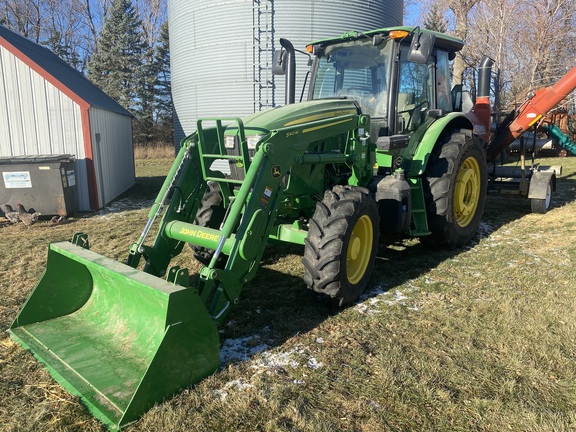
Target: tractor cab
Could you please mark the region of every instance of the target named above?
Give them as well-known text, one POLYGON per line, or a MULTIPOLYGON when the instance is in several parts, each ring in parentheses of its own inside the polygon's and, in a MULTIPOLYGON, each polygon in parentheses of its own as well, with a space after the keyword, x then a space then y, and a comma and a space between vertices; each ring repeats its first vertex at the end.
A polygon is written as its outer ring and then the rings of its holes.
POLYGON ((370 134, 374 140, 381 136, 410 135, 430 117, 440 117, 454 110, 450 88, 449 60, 453 59, 454 53, 462 47, 461 40, 437 33, 408 27, 387 28, 364 33, 348 33, 339 38, 315 42, 307 47, 315 56, 308 99, 343 98, 355 100, 362 112, 371 118, 370 134))

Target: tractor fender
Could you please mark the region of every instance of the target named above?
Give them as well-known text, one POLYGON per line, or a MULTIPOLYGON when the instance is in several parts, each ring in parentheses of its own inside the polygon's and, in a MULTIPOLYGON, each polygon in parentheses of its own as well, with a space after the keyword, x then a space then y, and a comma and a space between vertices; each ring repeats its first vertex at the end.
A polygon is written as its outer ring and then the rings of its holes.
POLYGON ((550 184, 552 193, 556 190, 556 176, 554 171, 537 171, 532 174, 530 179, 528 195, 528 199, 546 199, 548 186, 550 184))
POLYGON ((419 176, 423 174, 426 168, 430 155, 443 131, 455 129, 469 129, 472 135, 473 125, 469 118, 465 114, 458 112, 452 112, 436 120, 429 124, 423 133, 419 130, 414 134, 413 139, 417 140, 416 148, 413 152, 412 162, 408 171, 408 177, 414 177, 419 176))

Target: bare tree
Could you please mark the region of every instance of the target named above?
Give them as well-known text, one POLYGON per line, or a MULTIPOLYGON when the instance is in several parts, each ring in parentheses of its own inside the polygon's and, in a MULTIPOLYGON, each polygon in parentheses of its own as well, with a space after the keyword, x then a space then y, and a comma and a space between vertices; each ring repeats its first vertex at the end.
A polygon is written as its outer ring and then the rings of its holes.
POLYGON ((494 105, 494 111, 498 113, 502 112, 509 96, 507 91, 514 77, 518 72, 515 66, 508 60, 515 48, 510 37, 510 28, 521 28, 521 17, 517 0, 482 0, 470 15, 470 30, 471 34, 469 46, 472 52, 476 52, 478 62, 481 56, 486 55, 490 56, 495 62, 493 69, 494 77, 493 83, 494 105))
POLYGON ((550 84, 550 80, 554 75, 553 66, 555 62, 556 50, 559 46, 557 38, 550 36, 558 33, 562 34, 562 29, 566 29, 566 23, 569 16, 568 3, 570 9, 574 11, 574 2, 571 0, 533 0, 525 4, 527 11, 533 10, 531 15, 536 18, 532 20, 527 20, 525 30, 528 39, 524 41, 527 54, 531 55, 532 61, 529 70, 530 71, 529 80, 531 85, 545 85, 550 84))
POLYGON ((42 43, 46 45, 69 64, 81 71, 83 70, 83 60, 84 55, 83 46, 83 39, 82 35, 84 30, 80 15, 81 9, 81 3, 77 0, 45 0, 47 11, 48 9, 48 18, 44 26, 44 32, 46 36, 42 43))
POLYGON ((107 16, 110 5, 110 0, 75 0, 80 4, 79 9, 82 22, 84 27, 83 38, 83 47, 85 51, 85 59, 88 60, 97 49, 98 34, 103 25, 106 16, 107 16))
MULTIPOLYGON (((481 0, 447 0, 447 5, 454 15, 455 21, 454 35, 461 39, 466 43, 468 39, 469 26, 468 21, 468 16, 472 8, 481 0)), ((454 61, 453 68, 453 84, 461 84, 463 79, 464 74, 467 67, 466 55, 468 51, 466 44, 464 49, 458 53, 454 61)))
POLYGON ((12 30, 38 43, 44 35, 43 29, 43 25, 48 16, 45 1, 41 0, 0 0, 0 23, 12 30))
POLYGON ((573 66, 576 61, 573 50, 574 36, 574 26, 576 15, 573 0, 525 0, 518 3, 515 16, 520 17, 513 31, 508 34, 511 46, 507 53, 507 67, 511 70, 509 93, 509 103, 519 103, 524 100, 529 90, 539 88, 553 84, 573 66))
POLYGON ((162 23, 166 21, 167 0, 135 0, 135 6, 139 13, 140 18, 142 22, 143 31, 148 43, 151 47, 155 46, 159 39, 160 35, 160 30, 162 23))

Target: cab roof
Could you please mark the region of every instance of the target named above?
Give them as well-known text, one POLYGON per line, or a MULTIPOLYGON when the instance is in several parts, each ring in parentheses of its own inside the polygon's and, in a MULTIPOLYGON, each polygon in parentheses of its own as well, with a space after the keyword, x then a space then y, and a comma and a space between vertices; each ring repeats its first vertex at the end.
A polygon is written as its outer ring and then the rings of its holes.
POLYGON ((436 37, 435 46, 450 52, 456 52, 461 50, 464 44, 461 39, 446 34, 417 27, 407 26, 398 26, 394 27, 388 27, 362 32, 351 31, 343 34, 338 37, 320 40, 312 42, 310 45, 318 45, 325 46, 346 41, 359 40, 368 37, 379 35, 387 36, 392 31, 406 31, 410 34, 405 38, 409 43, 412 39, 413 34, 418 28, 420 32, 432 34, 436 37))

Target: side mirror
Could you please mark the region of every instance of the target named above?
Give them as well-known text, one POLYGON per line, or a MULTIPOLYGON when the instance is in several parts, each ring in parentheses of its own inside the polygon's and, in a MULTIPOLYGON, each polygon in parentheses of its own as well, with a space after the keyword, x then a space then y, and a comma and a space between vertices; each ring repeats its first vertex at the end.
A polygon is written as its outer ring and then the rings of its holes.
POLYGON ((382 35, 381 34, 373 36, 373 40, 372 42, 373 46, 374 46, 378 47, 381 43, 385 41, 387 39, 382 35))
POLYGON ((435 35, 428 33, 423 33, 418 30, 413 36, 408 56, 408 61, 415 63, 422 64, 428 63, 431 54, 434 46, 435 40, 435 35))
POLYGON ((469 91, 465 89, 461 84, 459 84, 454 86, 451 92, 452 101, 453 105, 453 111, 466 113, 471 111, 473 109, 474 105, 469 91))
POLYGON ((451 91, 451 95, 453 106, 453 111, 457 112, 461 112, 463 103, 462 101, 463 87, 461 84, 458 84, 453 87, 451 91))
POLYGON ((286 75, 287 71, 287 52, 284 50, 275 50, 273 57, 273 61, 272 72, 273 75, 286 75))

